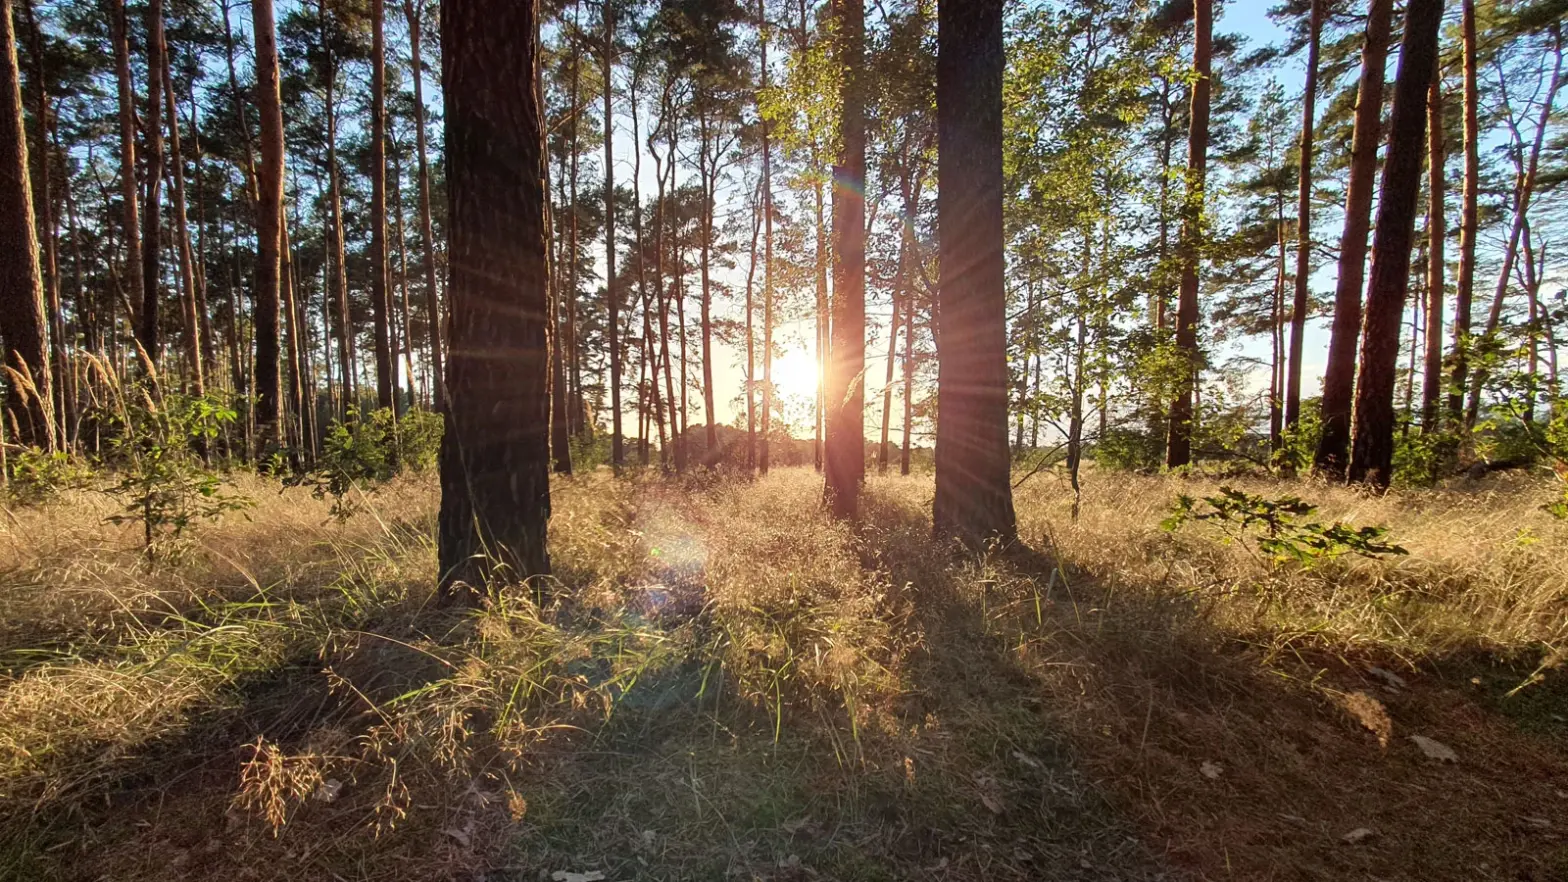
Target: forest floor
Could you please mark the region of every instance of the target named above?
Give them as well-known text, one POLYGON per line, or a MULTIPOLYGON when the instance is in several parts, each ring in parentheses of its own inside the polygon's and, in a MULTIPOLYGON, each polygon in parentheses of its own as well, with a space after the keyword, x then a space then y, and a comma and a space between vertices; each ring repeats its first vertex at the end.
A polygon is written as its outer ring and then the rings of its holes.
POLYGON ((308 491, 244 479, 257 508, 199 528, 177 557, 148 564, 132 528, 104 524, 112 503, 91 491, 0 516, 0 878, 24 880, 977 880, 1568 880, 1568 538, 1568 526, 1539 510, 1554 490, 1520 477, 1373 498, 1330 486, 1238 479, 1235 486, 1270 496, 1294 493, 1321 504, 1323 519, 1387 525, 1409 556, 1279 566, 1202 524, 1161 530, 1175 495, 1213 493, 1214 480, 1090 473, 1077 521, 1064 480, 1038 474, 1017 490, 1023 548, 969 556, 929 539, 930 477, 870 479, 859 526, 830 523, 819 508, 820 480, 808 470, 785 470, 759 480, 580 477, 557 483, 551 544, 557 580, 464 616, 432 609, 434 479, 407 479, 366 497, 365 510, 339 525, 308 491))

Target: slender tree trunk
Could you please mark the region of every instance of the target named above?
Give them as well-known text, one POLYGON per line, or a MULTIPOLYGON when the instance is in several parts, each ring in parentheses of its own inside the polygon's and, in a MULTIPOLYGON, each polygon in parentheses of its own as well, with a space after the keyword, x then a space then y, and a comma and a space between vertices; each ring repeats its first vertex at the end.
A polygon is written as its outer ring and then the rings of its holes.
POLYGON ((1284 407, 1284 423, 1287 430, 1295 428, 1299 422, 1306 318, 1310 308, 1311 240, 1314 128, 1320 40, 1325 0, 1310 0, 1309 44, 1299 154, 1298 215, 1298 234, 1294 299, 1291 314, 1291 333, 1284 407))
POLYGON ((258 203, 257 220, 258 258, 254 287, 254 302, 256 417, 260 454, 282 445, 279 422, 280 393, 279 344, 280 249, 283 235, 284 159, 285 152, 273 2, 269 0, 252 0, 256 62, 256 102, 260 117, 261 139, 261 162, 258 171, 258 203))
POLYGON ((1009 543, 1016 535, 1007 440, 1007 399, 1002 156, 1003 0, 944 1, 938 8, 937 107, 939 146, 938 222, 940 261, 937 316, 940 408, 936 447, 936 492, 933 514, 937 534, 955 536, 975 547, 994 539, 1009 543))
POLYGON ((1372 264, 1355 397, 1355 425, 1349 481, 1387 488, 1392 476, 1395 417, 1393 395, 1399 351, 1400 330, 1410 275, 1411 247, 1419 191, 1427 122, 1426 101, 1436 70, 1438 32, 1442 15, 1442 0, 1408 0, 1390 126, 1390 149, 1385 163, 1372 251, 1372 264))
POLYGON ((1270 330, 1271 342, 1270 439, 1271 452, 1279 452, 1283 447, 1285 388, 1288 384, 1289 365, 1283 352, 1285 312, 1284 307, 1284 294, 1287 276, 1286 238, 1283 215, 1283 197, 1276 200, 1277 257, 1276 278, 1271 300, 1270 330))
MULTIPOLYGON (((666 441, 663 406, 659 393, 659 362, 657 358, 652 316, 654 307, 647 283, 647 253, 645 249, 644 222, 640 188, 641 176, 641 163, 640 102, 637 91, 641 79, 634 70, 629 92, 632 126, 633 162, 632 186, 634 210, 632 215, 636 256, 638 292, 643 311, 643 360, 649 367, 649 404, 658 427, 661 463, 665 455, 666 441)), ((650 453, 645 434, 640 459, 643 466, 649 465, 650 453)))
POLYGON ((33 202, 11 0, 0 0, 0 123, 0 357, 4 369, 12 373, 6 377, 7 399, 0 433, 21 443, 53 452, 57 442, 53 412, 53 379, 49 361, 43 286, 34 221, 33 202))
POLYGON ((716 196, 717 166, 720 158, 716 155, 716 137, 708 111, 705 107, 699 114, 700 147, 699 152, 699 184, 702 190, 703 200, 701 211, 701 238, 699 251, 701 292, 700 305, 700 328, 702 339, 702 370, 706 449, 705 459, 710 467, 717 464, 719 453, 717 429, 713 360, 711 263, 714 238, 714 203, 716 196))
POLYGON ((440 586, 446 602, 473 603, 498 580, 519 581, 550 572, 545 535, 550 512, 548 428, 548 272, 543 165, 545 134, 538 87, 537 0, 446 0, 441 5, 449 217, 451 339, 448 372, 448 425, 441 450, 440 586))
MULTIPOLYGON (((764 119, 761 125, 763 232, 763 366, 761 432, 759 459, 759 470, 764 475, 769 472, 771 464, 771 422, 773 410, 773 287, 772 264, 773 228, 773 207, 770 123, 764 119)), ((757 11, 760 45, 760 97, 769 87, 768 53, 770 30, 767 19, 765 0, 757 0, 757 11)))
POLYGON ((421 37, 423 0, 405 0, 404 7, 409 29, 418 173, 420 233, 425 249, 425 305, 428 317, 429 353, 433 392, 433 404, 436 412, 444 411, 445 393, 443 374, 444 366, 442 338, 444 327, 438 295, 436 246, 433 227, 423 85, 421 37))
POLYGON ((370 285, 378 407, 395 411, 396 364, 393 349, 391 321, 392 308, 388 280, 388 264, 386 238, 386 148, 384 1, 374 0, 371 4, 372 48, 371 52, 370 147, 371 204, 370 209, 371 240, 370 245, 370 285))
POLYGON ((616 261, 613 125, 614 6, 607 0, 603 4, 604 45, 603 49, 604 109, 605 195, 606 298, 608 305, 607 341, 609 352, 612 466, 619 470, 625 463, 621 400, 621 385, 623 372, 620 315, 621 294, 616 282, 616 261))
POLYGON ((201 319, 195 275, 196 260, 193 254, 188 226, 186 190, 183 154, 173 79, 171 75, 167 47, 161 53, 163 65, 163 78, 166 84, 165 95, 165 107, 169 123, 169 144, 173 185, 173 210, 179 267, 187 352, 191 365, 191 391, 198 396, 205 394, 205 385, 201 319))
POLYGON ((1476 263, 1476 239, 1478 231, 1479 155, 1476 0, 1462 0, 1461 26, 1464 88, 1463 133, 1464 170, 1460 232, 1460 251, 1453 323, 1453 351, 1447 404, 1449 422, 1456 427, 1462 422, 1467 374, 1476 263))
POLYGON ((147 101, 142 122, 146 143, 145 201, 142 206, 142 302, 138 340, 147 357, 155 367, 160 364, 161 332, 160 324, 161 264, 161 191, 163 172, 162 95, 163 55, 163 0, 149 0, 146 13, 147 47, 147 101))
POLYGON ((834 173, 833 203, 834 261, 834 285, 827 384, 827 414, 824 456, 827 501, 834 514, 845 519, 857 515, 860 486, 864 482, 865 340, 865 194, 866 132, 863 61, 865 32, 863 0, 835 0, 837 56, 844 74, 842 81, 841 155, 834 173))
MULTIPOLYGON (((908 273, 908 263, 907 238, 900 236, 897 274, 895 278, 888 329, 889 337, 882 406, 881 433, 878 460, 878 473, 886 476, 889 466, 891 417, 900 311, 900 297, 905 295, 908 273)), ((908 157, 906 148, 901 178, 901 188, 907 192, 908 170, 908 157)))
POLYGON ((1362 319, 1362 295, 1373 198, 1376 190, 1377 154, 1381 139, 1384 77, 1391 28, 1392 0, 1371 0, 1358 88, 1344 229, 1341 238, 1334 310, 1321 407, 1321 434, 1313 465, 1319 475, 1343 480, 1349 463, 1352 409, 1355 391, 1356 355, 1362 319))
POLYGON ((63 446, 68 446, 68 429, 70 414, 68 343, 59 283, 58 254, 49 133, 55 129, 45 74, 42 34, 34 11, 33 0, 24 0, 21 4, 28 32, 34 112, 38 129, 35 134, 36 154, 32 156, 37 172, 34 206, 38 232, 42 245, 41 275, 45 296, 55 398, 52 403, 57 424, 57 440, 63 446))
POLYGON ((1212 0, 1194 0, 1195 18, 1194 63, 1196 78, 1192 86, 1187 177, 1180 246, 1182 267, 1177 314, 1176 345, 1184 363, 1182 376, 1178 378, 1178 392, 1170 408, 1166 464, 1173 469, 1190 463, 1195 404, 1194 391, 1201 366, 1197 343, 1199 268, 1203 229, 1211 89, 1212 0))
POLYGON ((322 44, 326 47, 324 107, 331 215, 330 246, 333 270, 333 299, 336 305, 336 323, 333 330, 338 346, 339 368, 342 377, 343 397, 342 418, 346 420, 357 407, 357 369, 352 317, 349 309, 341 178, 337 155, 337 109, 335 97, 337 70, 326 27, 329 14, 327 0, 320 0, 319 10, 322 22, 322 44))
POLYGON ((816 329, 817 378, 814 417, 814 466, 820 473, 824 467, 823 439, 826 408, 826 379, 829 368, 829 349, 830 327, 828 287, 829 252, 824 187, 820 180, 815 185, 815 216, 816 232, 815 251, 817 324, 816 329))
POLYGON ((402 194, 402 172, 400 154, 394 138, 393 143, 390 195, 394 237, 397 251, 397 287, 401 321, 400 330, 403 344, 401 348, 409 408, 414 407, 419 400, 416 394, 413 357, 413 341, 409 289, 409 280, 402 194))
POLYGON ((141 297, 143 290, 142 250, 140 230, 139 191, 136 169, 136 123, 135 100, 131 78, 129 40, 129 24, 124 0, 110 0, 110 23, 117 75, 120 138, 120 167, 122 210, 122 234, 126 257, 122 287, 129 297, 141 297))
POLYGON ((750 243, 748 269, 746 281, 744 318, 746 359, 745 392, 747 427, 747 443, 745 464, 747 473, 751 474, 756 468, 757 441, 756 436, 756 361, 754 324, 755 280, 757 265, 758 242, 761 229, 761 210, 760 197, 753 202, 752 231, 750 243))
POLYGON ((580 257, 578 238, 580 214, 578 184, 579 160, 581 64, 581 48, 578 37, 581 1, 575 0, 573 7, 573 19, 570 31, 572 80, 569 95, 571 136, 569 140, 570 162, 570 201, 567 207, 570 213, 567 261, 569 281, 565 300, 567 365, 569 385, 569 426, 574 437, 588 437, 592 432, 586 421, 582 388, 581 357, 576 320, 580 257))
POLYGON ((1446 147, 1444 142, 1442 77, 1440 67, 1434 65, 1435 75, 1429 88, 1428 111, 1429 227, 1430 231, 1427 276, 1424 370, 1422 389, 1422 428, 1424 435, 1441 431, 1439 418, 1440 402, 1443 389, 1443 314, 1446 295, 1445 277, 1446 201, 1446 147))
MULTIPOLYGON (((1538 175, 1540 155, 1557 94, 1563 83, 1563 49, 1561 31, 1554 28, 1556 53, 1550 83, 1542 105, 1534 140, 1524 166, 1517 177, 1513 220, 1508 243, 1502 254, 1503 259, 1483 336, 1486 341, 1494 338, 1500 326, 1504 304, 1517 257, 1522 233, 1528 221, 1528 214, 1538 175)), ((1481 394, 1488 375, 1485 367, 1476 370, 1469 386, 1464 425, 1473 428, 1479 415, 1481 394)))

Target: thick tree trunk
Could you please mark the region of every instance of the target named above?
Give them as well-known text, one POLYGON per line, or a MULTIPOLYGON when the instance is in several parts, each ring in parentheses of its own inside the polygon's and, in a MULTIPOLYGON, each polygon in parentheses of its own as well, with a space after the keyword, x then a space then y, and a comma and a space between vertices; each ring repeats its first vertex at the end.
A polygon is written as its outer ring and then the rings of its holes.
POLYGON ((4 414, 4 436, 51 452, 56 447, 52 374, 48 357, 45 306, 37 240, 34 226, 33 203, 11 0, 0 0, 0 123, 0 351, 8 392, 4 414))
POLYGON ((257 441, 260 454, 282 445, 279 421, 280 393, 279 342, 280 280, 284 182, 283 166, 285 151, 273 0, 252 0, 256 62, 256 104, 260 115, 261 160, 258 172, 257 232, 258 256, 254 287, 255 377, 257 441))
POLYGON ((445 602, 472 603, 497 580, 519 581, 550 572, 545 536, 550 509, 548 466, 548 278, 543 157, 545 134, 537 84, 537 0, 446 0, 441 5, 449 219, 451 337, 448 370, 448 423, 441 450, 442 501, 439 522, 440 587, 445 602))
POLYGON ((385 156, 386 138, 384 15, 385 4, 382 0, 372 0, 372 41, 370 115, 371 236, 370 247, 370 286, 378 408, 395 411, 396 383, 396 367, 392 336, 392 308, 388 277, 386 216, 387 212, 385 156))
POLYGON ((1464 171, 1460 231, 1460 251, 1453 323, 1453 351, 1447 404, 1449 423, 1458 426, 1462 419, 1468 368, 1467 354, 1471 326, 1476 262, 1476 239, 1478 231, 1478 198, 1480 182, 1479 149, 1476 0, 1462 0, 1462 17, 1461 22, 1464 89, 1463 132, 1464 171))
POLYGON ((1434 66, 1435 75, 1429 88, 1428 111, 1428 186, 1430 202, 1429 215, 1429 249, 1428 253, 1424 367, 1422 390, 1422 429, 1424 434, 1432 434, 1441 430, 1439 418, 1440 401, 1443 391, 1443 314, 1446 296, 1445 277, 1446 201, 1446 148, 1444 140, 1442 79, 1440 67, 1434 66))
POLYGON ((973 547, 995 539, 1008 543, 1016 537, 1007 436, 1007 396, 1004 234, 1002 212, 1004 187, 1002 153, 1003 0, 943 0, 938 7, 937 109, 939 152, 938 222, 940 261, 937 314, 940 412, 937 423, 934 525, 938 534, 956 536, 973 547))
POLYGON ((420 233, 425 249, 425 304, 428 318, 429 352, 434 410, 439 413, 444 410, 445 396, 443 343, 444 323, 439 302, 436 247, 432 219, 429 166, 426 139, 426 117, 423 95, 421 12, 424 0, 405 0, 404 9, 408 21, 410 42, 419 191, 420 233))
POLYGON ((831 511, 839 517, 853 517, 857 514, 860 488, 865 476, 864 448, 865 374, 865 300, 866 248, 865 213, 866 134, 863 46, 865 37, 864 0, 835 0, 837 55, 843 74, 842 85, 841 154, 835 170, 833 194, 834 286, 827 381, 827 411, 824 457, 826 496, 831 511))
POLYGON ((1395 81, 1390 128, 1390 145, 1381 184, 1355 402, 1355 425, 1349 481, 1387 487, 1392 477, 1395 418, 1393 397, 1410 266, 1427 122, 1426 103, 1436 69, 1438 32, 1442 14, 1442 0, 1409 0, 1405 16, 1398 74, 1395 81))
POLYGON ((1178 391, 1170 408, 1166 463, 1171 468, 1190 464, 1197 379, 1201 367, 1197 343, 1199 269, 1205 197, 1211 90, 1212 0, 1194 0, 1195 20, 1194 64, 1196 79, 1192 86, 1187 174, 1180 247, 1181 272, 1175 341, 1185 369, 1177 382, 1178 391))
POLYGON ((163 173, 162 92, 164 42, 162 0, 149 0, 146 13, 147 47, 147 101, 142 122, 146 144, 145 171, 145 200, 142 206, 142 298, 138 340, 147 357, 155 367, 160 364, 161 332, 160 302, 161 298, 161 190, 163 173))
POLYGON ((1306 319, 1310 306, 1311 240, 1314 129, 1320 41, 1325 0, 1310 0, 1309 42, 1300 141, 1298 195, 1298 236, 1296 253, 1295 288, 1290 323, 1290 341, 1284 407, 1284 425, 1287 430, 1294 429, 1299 423, 1306 319))
POLYGON ((1377 154, 1381 139, 1384 75, 1391 29, 1392 0, 1370 0, 1354 124, 1345 219, 1340 248, 1334 310, 1321 407, 1321 433, 1313 467, 1319 475, 1342 480, 1348 468, 1358 340, 1361 329, 1363 287, 1372 204, 1376 188, 1377 154))
POLYGON ((116 66, 120 144, 120 176, 122 207, 122 235, 126 258, 121 287, 127 298, 141 298, 143 290, 139 202, 140 198, 136 169, 136 122, 135 101, 130 70, 129 25, 124 0, 110 0, 110 26, 116 66))

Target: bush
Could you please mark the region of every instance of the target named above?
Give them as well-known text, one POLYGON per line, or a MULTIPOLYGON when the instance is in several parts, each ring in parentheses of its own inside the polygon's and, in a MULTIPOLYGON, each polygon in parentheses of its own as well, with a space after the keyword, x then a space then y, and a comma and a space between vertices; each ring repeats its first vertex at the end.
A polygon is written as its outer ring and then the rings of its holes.
POLYGON ((20 505, 37 505, 49 501, 65 490, 86 487, 92 477, 92 470, 86 464, 63 453, 47 453, 35 447, 24 450, 11 457, 7 464, 6 494, 13 503, 20 505))
POLYGON ((1257 530, 1264 534, 1252 536, 1259 550, 1269 555, 1275 564, 1291 561, 1306 565, 1352 553, 1369 557, 1407 554, 1407 549, 1384 541, 1389 531, 1386 527, 1353 528, 1338 522, 1328 525, 1305 520, 1316 512, 1316 506, 1292 495, 1271 500, 1221 485, 1219 495, 1206 497, 1200 501, 1209 507, 1201 511, 1199 501, 1183 494, 1179 496, 1170 514, 1161 524, 1162 528, 1173 532, 1189 521, 1209 522, 1216 525, 1229 539, 1238 540, 1257 530))
POLYGON ((286 479, 287 486, 307 486, 318 499, 332 498, 331 515, 339 522, 345 521, 359 511, 359 504, 349 499, 349 493, 357 487, 371 486, 389 481, 405 470, 422 472, 436 465, 443 428, 443 418, 438 414, 411 410, 396 420, 388 409, 381 409, 364 416, 351 417, 347 422, 334 422, 327 431, 321 455, 311 470, 286 479))

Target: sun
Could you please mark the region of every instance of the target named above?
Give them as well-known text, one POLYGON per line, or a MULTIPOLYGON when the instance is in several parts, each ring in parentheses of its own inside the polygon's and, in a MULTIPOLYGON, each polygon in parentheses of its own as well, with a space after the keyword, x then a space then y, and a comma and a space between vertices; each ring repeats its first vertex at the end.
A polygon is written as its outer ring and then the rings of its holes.
POLYGON ((784 400, 797 399, 813 400, 817 393, 819 371, 817 362, 813 354, 803 348, 789 350, 773 362, 772 375, 776 395, 784 400))

